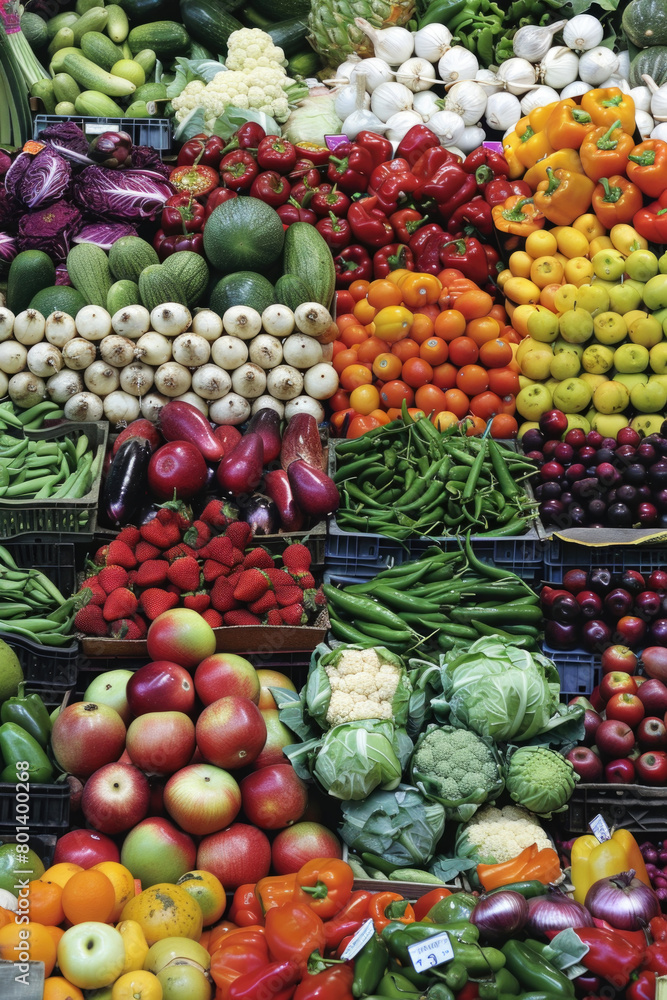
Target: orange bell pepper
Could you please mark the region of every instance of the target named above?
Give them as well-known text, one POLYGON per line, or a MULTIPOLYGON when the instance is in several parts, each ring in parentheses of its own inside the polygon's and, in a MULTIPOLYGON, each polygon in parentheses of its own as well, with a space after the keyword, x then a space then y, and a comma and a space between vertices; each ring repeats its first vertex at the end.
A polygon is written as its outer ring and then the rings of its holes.
POLYGON ((292 901, 270 909, 267 913, 266 928, 266 941, 271 959, 275 961, 293 961, 305 971, 310 955, 318 950, 323 955, 325 948, 325 935, 323 921, 309 906, 299 902, 292 901))
POLYGON ((631 223, 634 216, 643 206, 643 196, 639 188, 625 177, 620 175, 613 175, 608 178, 602 178, 595 188, 592 198, 593 210, 600 221, 609 231, 615 224, 631 223))
POLYGON ((657 200, 667 187, 667 142, 659 139, 647 139, 635 146, 629 155, 626 169, 628 178, 644 193, 650 197, 657 200))
POLYGON ((347 863, 335 858, 318 858, 308 862, 301 867, 296 876, 297 897, 307 904, 324 920, 328 920, 340 911, 347 902, 351 894, 355 874, 347 863))
POLYGON ((519 874, 531 860, 535 858, 538 853, 537 844, 532 844, 514 858, 507 861, 494 864, 479 864, 476 870, 478 879, 486 892, 519 880, 519 874))
POLYGON ((588 211, 595 184, 583 174, 562 169, 553 170, 550 166, 547 170, 547 180, 540 183, 534 195, 534 206, 550 221, 559 226, 568 226, 579 216, 588 211))
POLYGON ((629 95, 622 92, 618 87, 592 89, 582 96, 581 103, 582 109, 590 114, 593 121, 596 125, 608 128, 619 119, 623 130, 631 135, 635 130, 635 107, 634 100, 629 95))
POLYGON ((531 232, 544 227, 545 219, 534 204, 533 199, 529 199, 516 195, 507 199, 503 204, 497 205, 492 208, 492 216, 495 228, 502 232, 508 233, 519 236, 528 236, 531 232))
POLYGON ((551 146, 549 142, 545 131, 534 131, 530 125, 528 127, 520 137, 520 143, 516 149, 516 157, 523 165, 527 169, 543 158, 551 154, 555 151, 551 146))
POLYGON ((537 190, 538 184, 548 179, 547 171, 550 166, 554 170, 561 168, 576 173, 584 173, 578 152, 570 148, 563 148, 543 158, 528 170, 524 176, 524 180, 533 192, 537 190))
POLYGON ((559 858, 555 850, 551 848, 543 848, 533 859, 526 864, 520 874, 520 881, 535 880, 548 884, 557 880, 561 874, 561 870, 559 858))
POLYGON ((391 922, 410 923, 415 922, 415 914, 412 905, 399 894, 389 891, 375 893, 369 905, 369 915, 373 920, 376 932, 381 933, 382 929, 391 922))
POLYGON ((545 128, 549 142, 556 149, 579 149, 585 135, 595 127, 592 117, 588 112, 566 99, 557 104, 547 122, 545 128))
POLYGON ((264 916, 270 908, 290 902, 294 899, 297 886, 297 874, 292 874, 281 876, 269 876, 259 880, 255 886, 255 894, 264 916))
POLYGON ((522 177, 524 170, 524 166, 518 159, 516 155, 516 150, 521 141, 516 131, 509 134, 502 140, 503 152, 509 167, 509 172, 508 176, 511 181, 522 177))
MULTIPOLYGON (((558 105, 565 102, 555 101, 543 106, 535 108, 528 114, 528 118, 530 126, 533 130, 536 133, 544 130, 551 115, 558 105)), ((570 101, 574 106, 574 102, 570 99, 564 99, 570 101)))
POLYGON ((580 149, 580 156, 583 169, 587 176, 596 181, 614 174, 625 174, 629 154, 634 147, 634 140, 632 135, 627 133, 621 129, 621 119, 616 119, 608 128, 603 125, 592 130, 585 136, 580 149))

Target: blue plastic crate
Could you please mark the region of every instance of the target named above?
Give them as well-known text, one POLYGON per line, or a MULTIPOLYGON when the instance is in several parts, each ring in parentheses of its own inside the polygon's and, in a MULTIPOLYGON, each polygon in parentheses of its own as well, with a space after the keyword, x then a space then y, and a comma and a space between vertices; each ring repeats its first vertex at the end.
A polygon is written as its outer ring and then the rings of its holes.
POLYGON ((576 568, 587 570, 599 566, 607 568, 613 573, 620 573, 629 568, 637 570, 643 574, 650 574, 653 570, 667 568, 667 544, 650 543, 633 545, 640 533, 631 529, 614 530, 614 543, 609 545, 588 545, 564 540, 555 536, 550 539, 544 549, 544 580, 548 583, 561 583, 565 574, 569 569, 576 568), (623 544, 622 537, 627 538, 627 543, 623 544))
POLYGON ((599 683, 601 675, 601 669, 599 657, 582 649, 566 650, 556 650, 544 643, 542 648, 545 655, 554 661, 558 669, 561 682, 561 701, 566 702, 576 696, 582 695, 588 697, 599 683))

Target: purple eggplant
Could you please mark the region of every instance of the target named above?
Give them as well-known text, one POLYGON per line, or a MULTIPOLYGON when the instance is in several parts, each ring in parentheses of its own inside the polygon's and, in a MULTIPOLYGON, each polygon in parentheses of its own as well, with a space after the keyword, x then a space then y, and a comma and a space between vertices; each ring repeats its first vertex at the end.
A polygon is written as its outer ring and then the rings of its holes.
POLYGON ((283 436, 280 458, 282 468, 286 470, 294 462, 301 460, 310 466, 320 470, 325 470, 325 460, 317 422, 311 413, 297 413, 289 422, 283 436))
POLYGON ((264 462, 268 465, 279 457, 281 450, 280 418, 277 412, 269 407, 259 409, 248 423, 247 432, 257 433, 262 439, 264 450, 264 462))
POLYGON ((253 536, 271 535, 277 532, 280 520, 277 506, 269 497, 255 494, 242 507, 242 519, 250 525, 253 536))
POLYGON ((259 434, 251 432, 244 435, 236 446, 224 456, 217 469, 218 482, 222 488, 235 496, 250 494, 261 482, 264 460, 264 452, 262 439, 259 434))
POLYGON ((339 494, 336 486, 332 479, 321 470, 310 465, 305 461, 300 459, 290 464, 287 471, 288 477, 296 501, 305 514, 312 517, 323 517, 336 511, 339 505, 339 494))
POLYGON ((222 459, 224 451, 222 444, 214 435, 209 423, 200 411, 187 402, 172 400, 160 409, 159 426, 165 441, 185 441, 195 446, 206 460, 210 462, 218 462, 222 459))
POLYGON ((110 523, 117 527, 130 523, 134 515, 142 506, 148 483, 148 467, 152 452, 151 442, 141 436, 126 439, 114 456, 105 481, 103 505, 103 509, 110 523))
POLYGON ((276 505, 280 521, 280 525, 284 532, 299 531, 304 525, 304 515, 296 503, 288 475, 283 469, 267 472, 264 481, 264 487, 269 497, 276 505))

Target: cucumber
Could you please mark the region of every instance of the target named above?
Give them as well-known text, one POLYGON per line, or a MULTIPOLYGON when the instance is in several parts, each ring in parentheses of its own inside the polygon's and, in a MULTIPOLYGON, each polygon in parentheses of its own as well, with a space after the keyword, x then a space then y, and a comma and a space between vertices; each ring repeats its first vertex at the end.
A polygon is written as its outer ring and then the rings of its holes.
POLYGON ((109 251, 109 265, 112 276, 116 281, 125 279, 137 282, 142 271, 148 266, 158 264, 159 260, 156 252, 150 243, 136 236, 126 236, 114 242, 109 251))
POLYGON ((32 297, 29 307, 38 310, 45 318, 55 311, 61 311, 71 316, 75 316, 78 311, 86 305, 85 299, 76 289, 70 286, 49 286, 39 291, 32 297))
POLYGON ((132 52, 126 39, 121 45, 121 49, 123 58, 128 59, 133 59, 132 52))
POLYGON ((72 117, 77 113, 75 104, 69 101, 61 101, 56 106, 55 113, 60 116, 67 117, 72 117))
POLYGON ((10 265, 7 282, 7 307, 16 315, 27 308, 33 296, 43 288, 54 285, 55 281, 55 267, 53 262, 47 254, 38 250, 26 250, 18 254, 10 265))
POLYGON ((146 101, 142 100, 134 100, 125 110, 124 115, 128 118, 148 118, 152 116, 149 113, 146 101))
POLYGON ((115 43, 120 44, 126 40, 129 32, 129 24, 128 17, 124 9, 117 4, 111 4, 106 6, 108 17, 106 28, 107 33, 110 39, 115 43))
POLYGON ((301 277, 291 274, 284 274, 277 281, 275 287, 276 298, 279 304, 283 304, 293 311, 300 305, 305 302, 313 301, 313 293, 305 280, 301 277))
POLYGON ((260 13, 270 18, 274 23, 284 19, 296 17, 307 17, 311 8, 311 4, 310 0, 253 0, 253 6, 260 13))
POLYGON ((51 80, 41 79, 34 83, 30 89, 31 96, 39 99, 43 104, 46 114, 54 114, 57 101, 51 80))
POLYGON ((149 82, 137 88, 133 96, 134 101, 144 101, 142 102, 165 100, 167 99, 166 85, 159 83, 149 82))
POLYGON ((66 262, 67 270, 73 285, 82 295, 88 304, 106 307, 107 297, 112 281, 107 255, 104 250, 94 244, 88 243, 81 243, 75 245, 68 253, 66 262))
POLYGON ((107 35, 96 31, 89 31, 82 36, 80 47, 85 57, 108 72, 117 61, 122 58, 122 53, 119 47, 113 43, 107 35))
POLYGON ((227 49, 227 40, 231 33, 242 28, 241 22, 221 8, 216 0, 180 0, 180 12, 186 29, 194 39, 207 46, 217 53, 224 55, 227 49))
POLYGON ((119 4, 125 11, 133 26, 149 23, 161 19, 178 17, 178 5, 177 0, 119 0, 119 4))
POLYGON ((106 310, 113 316, 117 311, 125 308, 131 305, 140 304, 139 290, 138 286, 135 282, 128 280, 120 280, 112 284, 107 295, 106 310))
POLYGON ((185 292, 181 284, 174 274, 168 271, 161 264, 153 264, 145 268, 140 274, 138 284, 141 302, 149 311, 166 302, 177 302, 183 305, 187 305, 185 292))
POLYGON ((72 46, 58 50, 54 55, 51 61, 49 69, 53 75, 65 71, 64 62, 66 56, 72 54, 80 54, 80 49, 72 46))
POLYGON ((131 30, 128 36, 128 42, 133 55, 146 48, 151 48, 161 60, 170 59, 186 52, 190 44, 190 39, 184 26, 173 21, 157 21, 150 24, 137 26, 131 30))
POLYGON ((71 27, 79 20, 79 16, 73 11, 67 11, 56 15, 48 20, 46 24, 48 41, 52 39, 62 27, 71 27))
POLYGON ((104 0, 76 0, 75 9, 76 13, 81 16, 94 7, 101 7, 99 8, 105 7, 104 0))
POLYGON ((308 30, 307 18, 303 17, 292 17, 274 24, 266 28, 275 45, 283 49, 286 58, 302 50, 308 30))
POLYGON ((209 279, 209 270, 205 260, 202 256, 191 251, 180 251, 166 258, 162 265, 163 269, 169 274, 173 275, 180 282, 186 297, 186 305, 191 308, 198 304, 207 287, 209 279))
POLYGON ((319 55, 311 49, 302 49, 289 58, 287 70, 289 76, 294 77, 298 76, 303 78, 314 77, 320 68, 321 62, 319 55))
POLYGON ((87 90, 98 90, 101 94, 111 97, 125 97, 135 92, 136 86, 131 82, 120 77, 116 77, 102 69, 81 53, 70 53, 65 56, 63 68, 83 87, 87 90))
POLYGON ((296 275, 306 282, 313 292, 313 299, 330 309, 335 288, 335 269, 331 252, 324 239, 314 226, 307 223, 297 222, 290 226, 285 233, 284 250, 284 273, 296 275))
POLYGON ((90 9, 78 19, 78 20, 72 27, 74 34, 74 45, 78 46, 84 34, 88 31, 103 31, 109 16, 104 8, 95 6, 90 9))
POLYGON ((69 27, 62 27, 57 33, 50 42, 47 49, 48 54, 52 59, 56 52, 65 48, 74 46, 74 36, 73 29, 69 27))
MULTIPOLYGON (((133 59, 141 66, 147 79, 153 71, 155 67, 157 58, 154 50, 146 48, 133 55, 133 59)), ((165 97, 166 95, 166 86, 165 88, 165 97)))
POLYGON ((42 49, 46 46, 49 39, 46 21, 38 15, 30 12, 24 12, 21 17, 20 22, 20 27, 30 46, 33 51, 38 51, 42 49))
POLYGON ((114 101, 110 98, 96 90, 85 90, 76 97, 74 102, 75 112, 78 114, 89 117, 110 118, 121 118, 125 115, 123 109, 114 101))
POLYGON ((70 102, 74 108, 74 102, 81 92, 79 87, 75 80, 68 74, 64 73, 59 73, 52 79, 53 88, 56 99, 59 103, 64 102, 70 102))

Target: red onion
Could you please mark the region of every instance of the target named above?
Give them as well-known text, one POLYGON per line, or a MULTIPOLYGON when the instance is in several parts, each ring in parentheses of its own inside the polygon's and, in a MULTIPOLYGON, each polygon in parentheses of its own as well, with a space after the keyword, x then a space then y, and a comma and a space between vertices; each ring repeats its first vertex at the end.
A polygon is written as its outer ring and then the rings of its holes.
POLYGON ((532 898, 528 900, 528 908, 529 912, 526 927, 527 933, 546 938, 546 932, 551 931, 558 932, 567 928, 592 927, 593 921, 592 916, 584 906, 556 888, 551 890, 545 895, 532 898))
POLYGON ((663 848, 658 852, 658 863, 662 865, 667 864, 667 850, 663 848))
POLYGON ((586 894, 585 905, 592 915, 606 921, 619 930, 637 930, 647 926, 652 918, 660 914, 660 903, 655 891, 635 877, 635 871, 633 869, 610 878, 600 879, 591 886, 586 894))
POLYGON ((478 928, 483 939, 490 942, 498 942, 506 940, 524 927, 528 916, 528 902, 521 894, 512 890, 501 890, 480 897, 471 913, 470 920, 478 928))
POLYGON ((658 851, 654 845, 649 842, 645 842, 640 845, 640 850, 645 862, 655 864, 658 859, 658 851))

